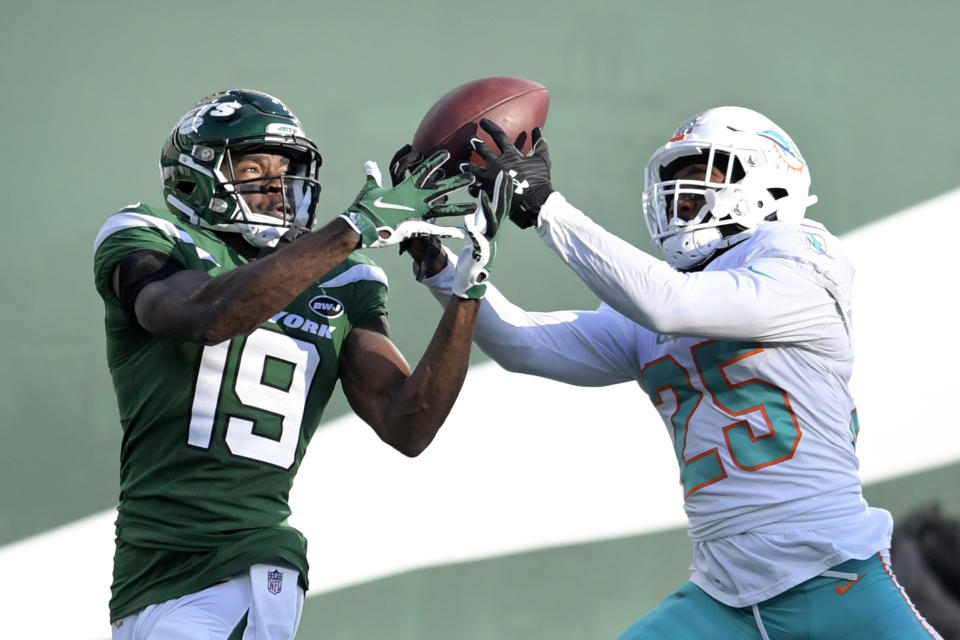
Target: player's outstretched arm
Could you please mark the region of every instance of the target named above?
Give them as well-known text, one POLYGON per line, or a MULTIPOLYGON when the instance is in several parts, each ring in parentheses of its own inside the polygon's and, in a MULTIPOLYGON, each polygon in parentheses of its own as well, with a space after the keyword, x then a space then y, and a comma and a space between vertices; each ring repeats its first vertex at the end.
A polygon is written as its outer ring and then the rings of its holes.
POLYGON ((428 446, 445 420, 459 393, 468 368, 473 331, 495 253, 496 239, 502 218, 510 208, 509 180, 503 175, 495 184, 493 200, 481 193, 478 213, 463 220, 468 240, 460 255, 452 289, 452 295, 431 341, 418 366, 411 372, 406 361, 387 336, 385 321, 381 318, 372 325, 356 329, 348 336, 341 359, 341 383, 351 406, 358 415, 374 428, 381 439, 408 456, 416 456, 428 446))
POLYGON ((140 326, 154 335, 179 341, 213 344, 250 332, 284 307, 317 279, 341 263, 357 247, 358 235, 343 220, 334 220, 318 231, 302 236, 293 243, 265 257, 214 277, 200 270, 170 269, 157 260, 156 252, 144 251, 131 254, 114 269, 113 289, 122 305, 131 310, 140 326), (173 272, 160 279, 153 279, 154 274, 173 272))
POLYGON ((156 335, 180 341, 213 344, 250 332, 288 304, 307 287, 339 264, 360 246, 387 246, 417 232, 463 237, 459 229, 428 224, 423 218, 441 215, 461 215, 476 208, 472 203, 449 203, 444 196, 473 182, 472 176, 459 176, 441 181, 431 181, 432 171, 446 160, 446 155, 437 153, 400 185, 392 188, 382 188, 376 163, 365 164, 367 179, 357 198, 344 214, 318 231, 300 236, 296 241, 269 255, 215 277, 198 270, 176 269, 177 264, 152 251, 137 252, 124 259, 114 270, 114 292, 143 328, 156 335))
MULTIPOLYGON (((633 366, 634 323, 611 311, 561 310, 547 312, 527 311, 508 300, 492 282, 488 282, 474 330, 474 343, 488 356, 506 370, 547 378, 579 386, 603 386, 637 379, 633 366)), ((449 304, 458 260, 456 255, 444 254, 444 261, 447 265, 436 274, 422 281, 441 305, 449 304)))

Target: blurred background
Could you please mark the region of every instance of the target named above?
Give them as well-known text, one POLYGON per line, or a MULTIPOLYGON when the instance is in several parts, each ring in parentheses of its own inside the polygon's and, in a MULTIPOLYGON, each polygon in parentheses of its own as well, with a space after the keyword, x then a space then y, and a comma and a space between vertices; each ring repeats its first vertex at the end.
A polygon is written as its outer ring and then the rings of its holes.
MULTIPOLYGON (((339 214, 360 189, 364 159, 386 164, 436 99, 459 84, 489 75, 520 76, 541 82, 552 92, 547 127, 555 186, 596 221, 643 249, 651 250, 640 212, 643 164, 682 121, 707 107, 734 103, 764 112, 792 135, 808 161, 820 203, 808 213, 848 239, 859 269, 857 391, 866 498, 902 519, 921 505, 938 502, 946 515, 960 512, 956 412, 942 407, 957 383, 958 344, 947 332, 958 291, 948 261, 960 183, 959 90, 954 78, 960 3, 930 1, 687 2, 477 2, 185 2, 0 0, 0 121, 3 131, 0 177, 6 245, 0 257, 0 360, 7 363, 0 389, 0 559, 7 623, 32 638, 107 638, 112 511, 118 495, 119 421, 105 362, 101 303, 92 285, 92 241, 105 218, 129 202, 162 205, 158 161, 161 143, 179 117, 204 95, 230 87, 254 88, 278 96, 297 114, 323 154, 321 222, 339 214), (67 610, 66 623, 46 616, 67 610)), ((433 447, 418 460, 401 460, 354 418, 338 390, 294 489, 295 518, 310 537, 313 589, 306 603, 300 638, 613 638, 685 580, 691 556, 684 529, 677 473, 665 431, 636 385, 583 391, 504 373, 476 351, 464 395, 433 447)), ((530 310, 594 308, 598 300, 532 234, 509 228, 493 277, 507 295, 530 310)), ((408 259, 385 250, 371 255, 390 275, 390 318, 396 344, 415 365, 431 336, 441 309, 410 276, 408 259)))

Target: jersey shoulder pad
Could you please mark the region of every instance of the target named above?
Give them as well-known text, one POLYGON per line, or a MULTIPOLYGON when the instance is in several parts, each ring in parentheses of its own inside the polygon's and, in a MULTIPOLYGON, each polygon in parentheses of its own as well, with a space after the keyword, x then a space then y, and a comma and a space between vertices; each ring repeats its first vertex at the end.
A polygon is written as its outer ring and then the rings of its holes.
POLYGON ((839 240, 821 224, 810 220, 805 220, 800 223, 791 223, 771 222, 760 225, 753 234, 745 243, 747 251, 744 255, 745 260, 754 260, 769 257, 793 258, 802 261, 818 262, 827 261, 847 261, 847 256, 843 251, 839 240))
POLYGON ((206 264, 220 267, 226 247, 216 236, 181 220, 168 211, 137 203, 123 208, 103 223, 94 242, 94 272, 97 289, 102 293, 117 262, 132 252, 147 249, 171 255, 187 268, 201 268, 206 264))
POLYGON ((772 222, 760 225, 748 241, 749 245, 744 264, 766 259, 780 259, 796 264, 798 268, 826 286, 836 298, 847 298, 852 287, 855 270, 839 239, 820 223, 813 220, 805 219, 798 223, 772 222))
POLYGON ((366 256, 358 252, 354 252, 338 266, 318 280, 317 285, 325 289, 341 287, 357 283, 377 283, 385 289, 390 285, 385 271, 366 256))

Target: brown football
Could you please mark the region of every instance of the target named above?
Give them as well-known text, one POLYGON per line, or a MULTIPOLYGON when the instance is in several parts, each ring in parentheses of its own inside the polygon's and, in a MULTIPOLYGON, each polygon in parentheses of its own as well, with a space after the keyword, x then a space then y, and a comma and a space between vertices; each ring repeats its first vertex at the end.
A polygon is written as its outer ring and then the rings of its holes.
POLYGON ((473 81, 457 87, 440 98, 430 109, 419 124, 411 144, 412 148, 428 156, 442 147, 452 154, 443 168, 446 177, 459 173, 459 165, 468 160, 482 165, 483 161, 467 146, 472 137, 480 137, 496 152, 498 148, 478 124, 481 119, 487 118, 499 125, 514 142, 522 131, 527 133, 520 152, 526 153, 530 150, 532 128, 544 126, 549 106, 549 92, 542 84, 526 79, 510 77, 491 77, 473 81))

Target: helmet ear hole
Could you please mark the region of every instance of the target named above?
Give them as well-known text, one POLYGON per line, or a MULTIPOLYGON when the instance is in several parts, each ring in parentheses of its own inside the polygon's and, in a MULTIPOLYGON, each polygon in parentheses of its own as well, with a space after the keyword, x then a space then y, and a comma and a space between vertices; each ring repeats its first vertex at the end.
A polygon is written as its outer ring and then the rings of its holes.
MULTIPOLYGON (((779 200, 788 196, 787 190, 782 188, 769 188, 768 191, 773 199, 775 201, 779 200)), ((779 216, 777 212, 775 212, 765 216, 764 220, 769 221, 777 220, 779 216)))
POLYGON ((192 194, 196 187, 196 183, 189 181, 178 181, 175 186, 176 190, 183 194, 188 196, 192 194))

